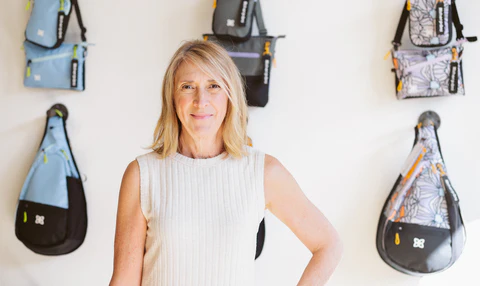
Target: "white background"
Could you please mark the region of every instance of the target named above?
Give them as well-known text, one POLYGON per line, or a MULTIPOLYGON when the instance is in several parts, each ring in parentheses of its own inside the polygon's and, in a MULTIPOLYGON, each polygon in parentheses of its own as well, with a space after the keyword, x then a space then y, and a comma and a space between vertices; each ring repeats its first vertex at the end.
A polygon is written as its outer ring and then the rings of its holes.
MULTIPOLYGON (((257 148, 278 158, 292 173, 306 194, 337 228, 345 244, 344 258, 328 285, 478 285, 480 226, 480 184, 478 179, 480 172, 480 117, 479 44, 467 44, 464 56, 464 68, 467 97, 458 97, 396 101, 390 60, 383 62, 383 57, 390 47, 404 0, 374 1, 308 1, 262 0, 265 21, 271 35, 287 34, 287 39, 277 41, 277 68, 272 70, 269 102, 266 108, 250 108, 249 134, 257 148), (460 197, 468 238, 464 253, 455 265, 443 273, 423 278, 410 277, 393 270, 379 258, 375 245, 376 228, 382 206, 412 146, 418 115, 429 109, 435 110, 443 119, 439 134, 450 177, 460 197)), ((200 38, 202 33, 211 32, 212 0, 182 0, 170 1, 80 0, 89 41, 97 45, 90 48, 87 60, 87 89, 84 93, 56 90, 26 89, 22 83, 25 61, 21 47, 29 13, 24 10, 26 1, 0 0, 0 285, 106 285, 111 277, 113 262, 113 245, 119 185, 126 166, 138 155, 149 151, 143 148, 151 142, 153 130, 160 111, 160 88, 166 65, 182 40, 200 38), (18 196, 44 130, 46 109, 58 102, 64 103, 70 111, 67 127, 78 166, 88 178, 84 185, 88 203, 89 227, 85 242, 77 251, 65 256, 50 257, 34 254, 19 242, 14 235, 14 215, 18 196)), ((296 285, 310 257, 310 253, 287 227, 268 212, 266 242, 263 253, 257 261, 257 285, 296 285)), ((457 3, 466 35, 480 34, 479 1, 464 0, 457 3)), ((76 26, 76 19, 71 19, 70 30, 76 26)))

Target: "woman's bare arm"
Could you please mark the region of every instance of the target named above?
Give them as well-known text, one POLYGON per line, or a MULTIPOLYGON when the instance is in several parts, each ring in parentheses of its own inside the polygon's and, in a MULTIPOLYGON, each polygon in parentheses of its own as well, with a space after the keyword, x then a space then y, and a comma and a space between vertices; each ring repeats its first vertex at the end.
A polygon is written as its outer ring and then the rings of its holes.
POLYGON ((338 234, 334 228, 320 211, 308 199, 304 194, 293 177, 283 165, 275 158, 266 154, 265 163, 265 190, 266 208, 288 226, 307 248, 311 251, 313 255, 300 280, 298 285, 325 285, 341 259, 343 248, 338 234))
POLYGON ((128 285, 140 285, 142 275, 143 261, 146 233, 147 224, 140 205, 140 176, 138 163, 134 160, 128 166, 124 174, 120 190, 117 215, 116 229, 114 249, 114 268, 112 277, 110 282, 110 286, 128 285))

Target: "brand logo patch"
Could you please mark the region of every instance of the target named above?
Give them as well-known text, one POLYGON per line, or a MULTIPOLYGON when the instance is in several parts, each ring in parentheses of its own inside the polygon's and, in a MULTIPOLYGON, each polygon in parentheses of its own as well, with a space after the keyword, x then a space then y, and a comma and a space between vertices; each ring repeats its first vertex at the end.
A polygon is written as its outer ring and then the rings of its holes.
POLYGON ((247 1, 243 1, 242 6, 242 8, 240 18, 240 23, 243 24, 244 24, 246 20, 246 16, 249 2, 247 1))
POLYGON ((419 248, 423 249, 424 247, 425 239, 414 238, 413 248, 419 248))
POLYGON ((62 39, 63 37, 63 26, 64 18, 64 14, 59 14, 58 23, 58 39, 62 39))
POLYGON ((445 33, 444 13, 444 6, 443 2, 438 2, 436 12, 437 19, 436 24, 437 34, 442 35, 445 33))
POLYGON ((266 58, 268 59, 265 59, 264 68, 264 84, 268 84, 269 78, 269 73, 270 59, 266 58))
POLYGON ((233 19, 227 19, 227 24, 225 24, 229 27, 234 27, 235 25, 235 20, 233 19))
POLYGON ((44 225, 44 221, 45 217, 44 216, 36 215, 35 220, 35 224, 37 224, 44 225))
POLYGON ((77 87, 78 68, 78 61, 76 60, 72 60, 71 69, 71 87, 77 87))
POLYGON ((450 70, 449 87, 449 92, 452 93, 457 93, 458 91, 458 63, 456 62, 452 62, 450 66, 450 70))
POLYGON ((39 36, 43 37, 44 35, 44 30, 38 29, 37 34, 39 36))
POLYGON ((37 81, 41 81, 41 75, 36 75, 38 74, 34 75, 34 80, 37 81))

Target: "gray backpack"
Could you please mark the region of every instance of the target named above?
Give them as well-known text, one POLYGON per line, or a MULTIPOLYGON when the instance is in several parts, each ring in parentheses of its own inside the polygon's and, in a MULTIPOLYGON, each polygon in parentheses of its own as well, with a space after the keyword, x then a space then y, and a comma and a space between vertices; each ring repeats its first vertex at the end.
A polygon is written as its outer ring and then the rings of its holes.
POLYGON ((237 42, 241 42, 249 40, 252 34, 253 18, 255 17, 259 31, 259 35, 264 36, 268 35, 264 23, 261 8, 259 0, 217 0, 215 6, 212 25, 213 32, 218 39, 229 40, 237 42))

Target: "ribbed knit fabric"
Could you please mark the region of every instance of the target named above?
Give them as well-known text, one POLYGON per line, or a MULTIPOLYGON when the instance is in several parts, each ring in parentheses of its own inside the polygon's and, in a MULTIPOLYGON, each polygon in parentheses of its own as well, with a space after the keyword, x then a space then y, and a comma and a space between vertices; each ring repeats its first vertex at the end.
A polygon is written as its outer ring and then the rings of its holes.
POLYGON ((250 147, 246 147, 249 155, 236 160, 225 152, 216 157, 205 159, 192 159, 178 153, 162 160, 156 153, 152 152, 136 157, 140 167, 141 187, 141 208, 147 221, 147 233, 143 269, 142 285, 153 286, 228 286, 247 286, 255 284, 254 262, 256 247, 256 236, 259 225, 265 213, 264 182, 264 154, 250 147))

